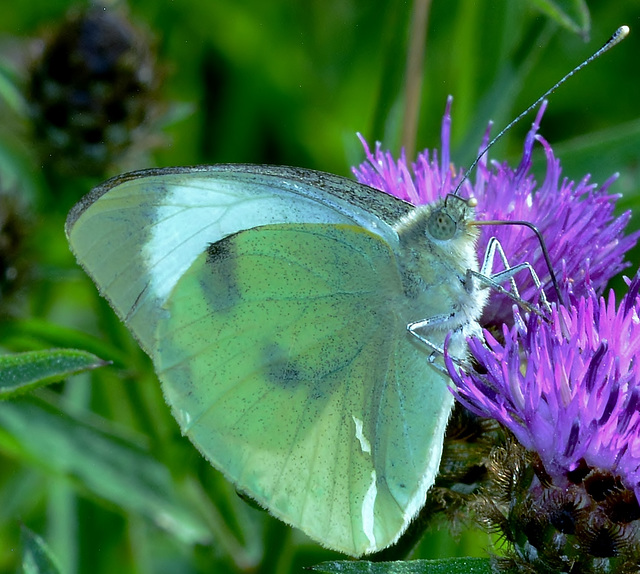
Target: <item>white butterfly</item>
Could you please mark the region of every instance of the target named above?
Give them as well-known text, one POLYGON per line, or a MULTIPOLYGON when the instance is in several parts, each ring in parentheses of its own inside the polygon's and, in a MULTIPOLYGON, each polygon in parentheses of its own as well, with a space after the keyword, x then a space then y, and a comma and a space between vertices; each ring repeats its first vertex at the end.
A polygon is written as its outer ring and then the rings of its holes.
POLYGON ((438 469, 444 433, 453 402, 445 375, 433 367, 431 347, 442 347, 446 334, 452 332, 449 348, 453 356, 465 356, 465 337, 479 332, 478 320, 487 294, 474 286, 469 273, 478 271, 473 204, 456 197, 420 208, 342 177, 303 169, 244 165, 147 170, 109 180, 78 203, 69 215, 66 231, 75 256, 152 359, 167 399, 182 431, 228 479, 275 515, 328 547, 356 556, 374 552, 395 542, 424 503, 438 469))

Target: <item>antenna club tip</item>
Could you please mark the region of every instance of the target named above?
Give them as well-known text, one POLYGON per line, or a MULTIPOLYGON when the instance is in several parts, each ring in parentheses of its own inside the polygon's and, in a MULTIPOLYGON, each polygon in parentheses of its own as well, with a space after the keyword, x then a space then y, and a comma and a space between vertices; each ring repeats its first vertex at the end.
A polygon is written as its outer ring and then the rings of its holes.
POLYGON ((616 31, 608 43, 612 46, 617 44, 627 37, 630 32, 630 28, 626 25, 621 25, 616 31))

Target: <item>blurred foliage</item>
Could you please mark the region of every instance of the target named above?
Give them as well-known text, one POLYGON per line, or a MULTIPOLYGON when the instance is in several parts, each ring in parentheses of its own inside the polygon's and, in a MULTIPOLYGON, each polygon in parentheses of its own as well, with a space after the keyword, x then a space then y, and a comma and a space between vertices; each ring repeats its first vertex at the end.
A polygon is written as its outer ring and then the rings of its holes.
POLYGON ((45 542, 40 537, 23 526, 22 529, 22 542, 24 550, 22 563, 23 571, 27 574, 60 574, 60 570, 56 564, 55 558, 51 554, 45 542))
MULTIPOLYGON (((250 162, 297 165, 346 175, 363 156, 355 131, 398 152, 401 145, 405 72, 412 5, 405 1, 335 0, 215 0, 137 0, 129 6, 111 3, 107 10, 129 19, 136 41, 146 43, 144 58, 119 60, 128 74, 137 64, 153 75, 133 90, 148 88, 133 124, 112 119, 132 108, 114 110, 117 115, 72 117, 76 132, 89 125, 97 133, 120 137, 116 152, 99 165, 78 160, 82 152, 72 147, 70 163, 52 150, 37 122, 47 115, 38 112, 30 77, 71 9, 84 9, 89 4, 64 0, 34 0, 0 5, 0 347, 7 353, 41 351, 53 347, 80 347, 113 364, 0 404, 0 572, 16 572, 22 553, 50 560, 39 538, 29 534, 20 542, 21 522, 42 537, 65 573, 299 572, 303 567, 343 557, 325 550, 240 499, 229 484, 181 437, 165 403, 149 362, 72 259, 63 233, 64 217, 73 204, 103 178, 132 168, 222 162, 250 162)), ((623 194, 621 208, 634 210, 631 228, 640 228, 638 184, 640 74, 636 73, 640 36, 632 29, 640 17, 640 0, 614 3, 605 1, 433 0, 429 14, 417 141, 407 143, 418 149, 440 147, 440 120, 448 93, 454 95, 452 159, 459 166, 472 162, 489 119, 501 127, 576 64, 598 48, 621 23, 632 26, 630 38, 554 93, 540 130, 562 160, 566 176, 578 180, 589 172, 597 183, 620 171, 614 191, 623 194)), ((470 529, 454 540, 445 528, 428 532, 413 557, 483 556, 490 538, 470 529)), ((523 121, 492 150, 492 157, 517 162, 530 119, 523 121)), ((69 100, 58 84, 51 84, 36 97, 69 100)), ((103 98, 115 81, 105 79, 91 99, 103 98)), ((127 103, 135 95, 124 90, 115 100, 127 103)), ((629 256, 634 269, 640 257, 638 249, 629 256)), ((536 161, 537 173, 545 173, 542 155, 536 161)), ((64 80, 78 80, 76 71, 64 80)))

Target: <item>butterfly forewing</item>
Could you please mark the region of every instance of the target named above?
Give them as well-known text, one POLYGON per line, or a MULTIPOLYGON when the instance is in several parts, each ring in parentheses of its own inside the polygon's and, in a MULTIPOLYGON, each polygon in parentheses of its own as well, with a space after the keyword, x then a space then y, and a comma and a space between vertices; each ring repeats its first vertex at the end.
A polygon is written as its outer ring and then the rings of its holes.
POLYGON ((412 208, 409 204, 347 179, 323 173, 293 168, 245 165, 221 165, 190 168, 171 168, 138 172, 115 178, 97 188, 74 207, 67 220, 66 231, 73 252, 120 317, 132 331, 145 351, 151 352, 155 330, 162 306, 177 280, 209 245, 232 233, 264 224, 290 222, 355 223, 375 232, 393 243, 396 234, 389 225, 412 208))

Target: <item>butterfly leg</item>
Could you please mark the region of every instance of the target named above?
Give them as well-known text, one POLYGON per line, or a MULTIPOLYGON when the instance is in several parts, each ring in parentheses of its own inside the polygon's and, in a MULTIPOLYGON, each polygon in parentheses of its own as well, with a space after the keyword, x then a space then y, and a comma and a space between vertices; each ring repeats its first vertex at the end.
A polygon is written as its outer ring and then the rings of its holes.
MULTIPOLYGON (((480 284, 479 288, 490 288, 506 295, 527 311, 542 315, 539 309, 521 298, 514 278, 516 274, 522 271, 528 271, 540 294, 541 303, 545 309, 549 311, 549 304, 539 279, 533 267, 527 262, 511 266, 502 246, 496 238, 490 238, 480 271, 467 270, 467 284, 470 291, 476 288, 476 280, 480 284), (493 267, 496 257, 499 257, 505 269, 493 274, 493 267), (502 284, 509 281, 511 289, 506 289, 502 284)), ((432 351, 429 358, 434 367, 444 372, 444 370, 439 364, 435 363, 435 358, 444 354, 443 348, 429 339, 425 332, 436 330, 447 330, 447 324, 455 315, 439 315, 413 322, 407 325, 408 332, 424 345, 432 351)), ((464 367, 464 361, 453 357, 454 362, 464 367)))
MULTIPOLYGON (((454 313, 449 315, 439 315, 407 324, 407 331, 421 343, 431 350, 431 352, 428 357, 429 362, 434 368, 447 375, 446 369, 440 364, 435 362, 436 358, 444 356, 444 349, 429 339, 423 332, 436 329, 441 331, 446 328, 446 324, 454 317, 454 313)), ((452 357, 453 361, 460 366, 469 366, 456 357, 452 357)))
POLYGON ((501 244, 496 238, 492 237, 489 241, 480 271, 468 270, 467 275, 470 280, 477 279, 482 284, 482 288, 491 288, 508 296, 527 311, 541 314, 539 310, 521 298, 514 278, 517 273, 524 270, 528 271, 540 294, 541 305, 549 312, 550 307, 540 281, 533 267, 527 262, 511 266, 501 244), (497 255, 506 269, 494 274, 492 270, 497 255), (505 289, 501 284, 508 280, 512 290, 505 289))

